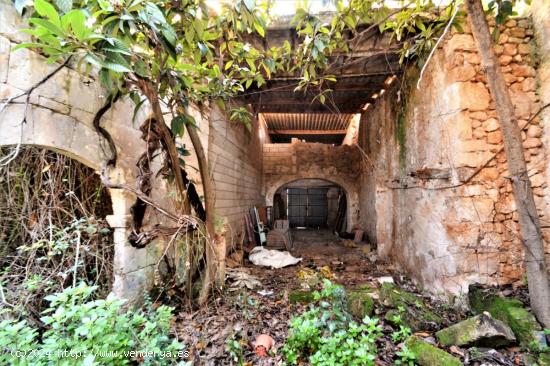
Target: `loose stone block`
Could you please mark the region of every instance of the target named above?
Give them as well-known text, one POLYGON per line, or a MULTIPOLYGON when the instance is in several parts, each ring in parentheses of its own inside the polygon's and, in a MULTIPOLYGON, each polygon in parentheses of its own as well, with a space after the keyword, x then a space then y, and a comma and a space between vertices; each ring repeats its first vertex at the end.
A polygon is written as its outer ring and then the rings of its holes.
POLYGON ((483 313, 474 317, 465 320, 437 332, 436 336, 440 344, 448 346, 453 345, 470 347, 470 346, 493 347, 501 347, 509 344, 515 342, 516 338, 511 329, 503 322, 494 318, 488 313, 483 313))
POLYGON ((413 352, 417 357, 417 363, 421 366, 438 366, 442 365, 451 366, 462 366, 462 362, 457 358, 442 350, 430 344, 415 336, 411 336, 406 340, 405 344, 409 350, 413 352))

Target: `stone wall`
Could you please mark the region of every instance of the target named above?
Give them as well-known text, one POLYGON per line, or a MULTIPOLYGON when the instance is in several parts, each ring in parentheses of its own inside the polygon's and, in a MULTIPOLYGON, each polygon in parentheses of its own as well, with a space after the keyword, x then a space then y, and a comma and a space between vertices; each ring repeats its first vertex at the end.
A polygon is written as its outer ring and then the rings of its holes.
MULTIPOLYGON (((476 281, 494 284, 521 282, 523 274, 523 249, 519 239, 518 218, 511 190, 496 110, 488 90, 473 37, 466 27, 465 33, 452 33, 430 63, 417 90, 415 75, 407 75, 411 93, 405 97, 394 92, 393 97, 382 100, 362 117, 360 144, 373 162, 373 168, 366 170, 362 177, 360 222, 372 240, 377 242, 379 253, 394 259, 423 285, 435 291, 465 292, 468 284, 476 281)), ((532 27, 528 19, 510 20, 503 28, 496 48, 522 131, 526 158, 543 226, 547 228, 549 218, 546 171, 547 150, 543 144, 544 130, 538 118, 527 124, 540 105, 536 91, 537 81, 536 62, 532 27)))
MULTIPOLYGON (((11 2, 0 0, 0 109, 0 146, 24 144, 45 147, 65 154, 98 171, 107 157, 112 156, 108 144, 97 134, 92 125, 92 121, 96 112, 105 102, 106 93, 93 76, 87 77, 80 75, 71 64, 63 68, 31 94, 28 105, 25 104, 25 97, 14 99, 12 103, 5 105, 6 101, 28 90, 60 65, 48 65, 44 57, 33 51, 26 49, 9 52, 16 43, 29 41, 29 35, 19 31, 25 27, 24 20, 17 14, 11 2)), ((113 292, 120 297, 138 301, 153 284, 153 270, 162 251, 163 241, 159 240, 144 249, 132 248, 127 241, 131 220, 130 209, 136 199, 133 195, 113 188, 110 192, 113 205, 113 215, 106 218, 114 230, 114 243, 115 247, 113 292)), ((118 157, 116 167, 108 172, 113 182, 133 184, 137 173, 136 162, 145 146, 137 126, 149 116, 146 107, 138 113, 136 123, 132 123, 133 103, 127 99, 117 103, 106 113, 101 123, 110 133, 115 141, 118 157)), ((156 179, 152 196, 170 208, 171 202, 167 197, 168 188, 164 180, 156 179)), ((152 215, 145 220, 146 226, 162 222, 162 217, 152 215)), ((157 169, 160 163, 154 160, 153 164, 157 169)))
POLYGON ((347 229, 351 230, 356 227, 359 209, 359 189, 358 180, 361 174, 362 162, 360 151, 356 146, 334 146, 326 144, 301 142, 296 139, 293 143, 285 144, 278 143, 274 144, 264 144, 263 160, 265 197, 267 205, 273 205, 273 199, 276 191, 285 184, 300 179, 306 179, 310 178, 326 180, 337 184, 345 190, 347 199, 347 229))

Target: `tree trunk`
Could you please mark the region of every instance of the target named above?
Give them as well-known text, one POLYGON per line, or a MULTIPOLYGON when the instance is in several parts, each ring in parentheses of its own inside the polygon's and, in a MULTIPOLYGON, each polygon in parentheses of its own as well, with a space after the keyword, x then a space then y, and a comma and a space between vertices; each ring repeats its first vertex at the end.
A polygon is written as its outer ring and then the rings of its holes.
POLYGON ((206 272, 199 298, 199 304, 202 305, 206 303, 213 283, 221 287, 223 285, 225 274, 225 247, 217 236, 215 229, 215 195, 213 182, 210 173, 209 165, 206 156, 200 137, 195 127, 187 124, 186 128, 189 134, 198 161, 203 187, 205 204, 206 216, 205 224, 207 232, 206 259, 206 272))
POLYGON ((186 188, 180 170, 179 155, 172 137, 168 128, 166 125, 156 90, 151 84, 143 80, 139 82, 140 89, 147 98, 152 107, 153 113, 160 129, 162 135, 162 139, 166 147, 175 179, 177 189, 183 204, 185 206, 184 199, 186 196, 186 188))
POLYGON ((516 119, 514 109, 492 42, 490 30, 486 19, 481 0, 466 0, 466 7, 473 34, 477 42, 482 65, 485 70, 490 91, 495 102, 502 132, 507 160, 516 206, 519 216, 521 237, 525 248, 525 266, 527 275, 531 306, 536 317, 546 328, 550 328, 550 289, 544 251, 544 245, 540 223, 528 174, 522 144, 521 132, 516 119))

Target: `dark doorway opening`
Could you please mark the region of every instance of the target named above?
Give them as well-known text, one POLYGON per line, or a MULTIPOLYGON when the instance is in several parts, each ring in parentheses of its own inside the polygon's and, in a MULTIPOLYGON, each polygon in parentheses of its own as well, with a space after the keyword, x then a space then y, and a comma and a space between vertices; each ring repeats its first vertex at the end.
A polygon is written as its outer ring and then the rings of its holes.
POLYGON ((345 192, 340 186, 328 181, 320 179, 301 179, 286 184, 277 190, 274 197, 274 215, 275 219, 288 219, 290 227, 295 228, 328 228, 334 231, 340 232, 345 229, 346 221, 346 199, 345 192))

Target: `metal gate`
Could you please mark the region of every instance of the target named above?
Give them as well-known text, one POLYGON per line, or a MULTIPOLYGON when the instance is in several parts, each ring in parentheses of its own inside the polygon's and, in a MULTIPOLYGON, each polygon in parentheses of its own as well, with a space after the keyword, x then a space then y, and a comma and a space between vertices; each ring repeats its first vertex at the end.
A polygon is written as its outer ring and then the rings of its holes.
POLYGON ((328 211, 328 200, 327 196, 328 188, 287 188, 288 206, 288 219, 291 227, 313 227, 311 228, 324 227, 327 225, 328 211))

